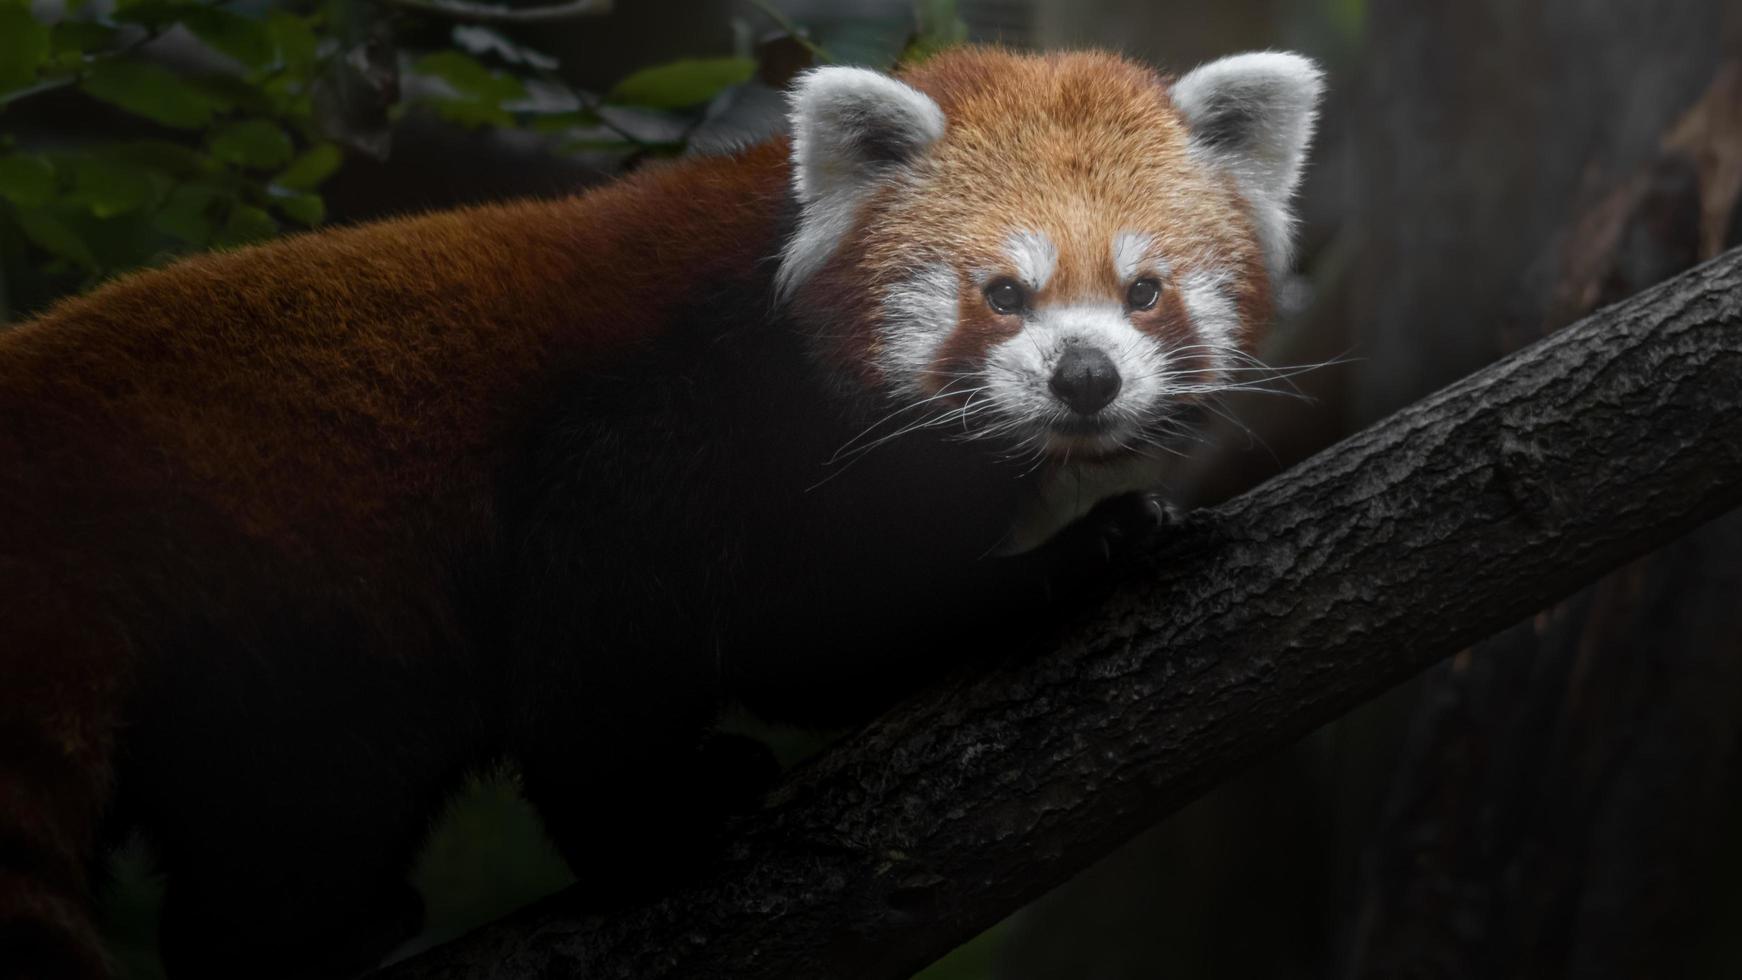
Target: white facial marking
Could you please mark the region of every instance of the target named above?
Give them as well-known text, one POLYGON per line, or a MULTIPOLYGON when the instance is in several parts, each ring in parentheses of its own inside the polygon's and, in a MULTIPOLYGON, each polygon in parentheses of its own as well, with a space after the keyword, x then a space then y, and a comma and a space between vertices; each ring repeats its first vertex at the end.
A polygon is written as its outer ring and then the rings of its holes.
POLYGON ((1058 251, 1053 242, 1043 233, 1032 231, 1021 231, 1011 235, 1006 244, 1006 250, 1017 271, 1019 280, 1035 292, 1044 289, 1056 269, 1058 251))
POLYGON ((954 271, 947 263, 937 262, 925 266, 911 277, 889 288, 883 299, 884 318, 882 343, 879 360, 886 377, 899 389, 923 394, 922 378, 932 365, 941 346, 956 328, 958 319, 958 281, 954 271))
POLYGON ((1115 235, 1111 244, 1111 259, 1120 281, 1127 282, 1135 278, 1139 272, 1146 271, 1146 266, 1155 243, 1151 236, 1140 232, 1126 231, 1115 235))
POLYGON ((795 85, 789 99, 792 134, 793 190, 803 209, 796 231, 785 246, 776 279, 777 293, 783 297, 822 267, 853 228, 859 208, 876 188, 897 177, 911 161, 942 137, 947 123, 941 109, 928 96, 886 75, 860 68, 826 67, 807 72, 795 85))
POLYGON ((1198 269, 1184 276, 1179 285, 1182 300, 1198 337, 1198 343, 1209 349, 1201 351, 1201 356, 1188 359, 1188 363, 1210 364, 1219 377, 1235 358, 1239 328, 1238 310, 1230 289, 1234 281, 1233 276, 1225 271, 1210 269, 1198 269))
POLYGON ((1185 275, 1180 284, 1182 298, 1202 343, 1228 348, 1236 347, 1239 324, 1238 310, 1230 290, 1235 278, 1225 271, 1199 269, 1185 275))
POLYGON ((1052 391, 1049 382, 1066 347, 1079 344, 1097 348, 1108 356, 1120 375, 1120 392, 1096 416, 1106 427, 1099 435, 1082 437, 1086 447, 1102 452, 1116 447, 1121 439, 1129 439, 1146 423, 1164 393, 1161 377, 1168 358, 1157 340, 1135 329, 1119 304, 1082 304, 1041 309, 1031 316, 1018 334, 994 346, 988 353, 986 367, 987 396, 999 416, 1043 441, 1054 439, 1047 427, 1071 419, 1073 414, 1052 391))

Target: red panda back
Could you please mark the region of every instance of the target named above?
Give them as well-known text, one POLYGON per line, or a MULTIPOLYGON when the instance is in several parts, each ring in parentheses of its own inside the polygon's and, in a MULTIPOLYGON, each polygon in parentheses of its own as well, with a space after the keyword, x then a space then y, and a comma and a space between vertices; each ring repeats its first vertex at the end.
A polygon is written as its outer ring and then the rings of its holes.
MULTIPOLYGON (((83 885, 113 773, 114 732, 129 691, 157 669, 169 610, 196 602, 236 609, 250 588, 327 598, 380 613, 379 631, 449 632, 438 548, 491 534, 492 480, 526 410, 562 375, 601 367, 674 327, 672 312, 697 284, 753 277, 774 245, 785 175, 782 147, 768 146, 737 157, 675 163, 571 199, 478 207, 301 236, 131 275, 0 335, 0 629, 0 944, 87 977, 98 971, 83 885)), ((414 653, 427 642, 382 645, 414 653)))
MULTIPOLYGON (((0 403, 26 432, 23 443, 5 446, 23 462, 60 444, 71 468, 90 461, 89 451, 132 452, 137 472, 109 477, 196 489, 253 533, 294 544, 306 533, 367 532, 404 502, 419 501, 497 449, 496 441, 540 382, 578 364, 602 366, 617 352, 665 331, 686 284, 747 276, 769 251, 780 184, 779 149, 769 146, 744 159, 682 163, 567 200, 480 207, 286 239, 263 247, 206 256, 133 276, 57 307, 39 320, 0 335, 0 403)), ((33 487, 16 480, 7 498, 33 497, 33 487)))

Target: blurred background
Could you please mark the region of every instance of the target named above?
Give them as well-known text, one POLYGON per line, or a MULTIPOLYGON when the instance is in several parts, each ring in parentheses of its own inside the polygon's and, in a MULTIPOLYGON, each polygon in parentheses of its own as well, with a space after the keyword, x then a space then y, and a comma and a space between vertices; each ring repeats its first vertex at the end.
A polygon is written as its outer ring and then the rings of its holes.
MULTIPOLYGON (((1273 366, 1323 365, 1290 378, 1311 403, 1256 394, 1227 406, 1235 418, 1171 488, 1188 503, 1213 504, 1506 352, 1742 241, 1742 5, 1732 0, 1386 0, 959 0, 565 0, 505 8, 448 0, 0 0, 0 323, 129 269, 314 227, 503 197, 564 194, 678 154, 717 152, 780 130, 780 86, 811 63, 887 66, 967 39, 1038 48, 1093 46, 1119 50, 1176 73, 1218 55, 1262 47, 1301 50, 1324 63, 1331 88, 1302 201, 1302 248, 1266 358, 1273 366)), ((927 980, 1192 977, 1742 977, 1742 522, 1732 516, 1630 566, 1252 767, 923 973, 927 980)), ((426 947, 568 883, 509 774, 478 780, 438 829, 416 877, 430 908, 426 947)), ((132 977, 155 977, 155 882, 148 852, 132 844, 118 857, 108 927, 132 977)))

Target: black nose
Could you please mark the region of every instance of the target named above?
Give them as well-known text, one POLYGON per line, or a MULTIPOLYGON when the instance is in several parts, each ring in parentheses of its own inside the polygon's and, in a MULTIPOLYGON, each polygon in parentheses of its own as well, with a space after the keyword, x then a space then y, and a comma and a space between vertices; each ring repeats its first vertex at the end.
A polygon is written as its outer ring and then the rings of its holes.
POLYGON ((1117 369, 1109 357, 1098 348, 1080 344, 1069 346, 1060 358, 1050 381, 1050 389, 1075 412, 1084 415, 1093 414, 1111 402, 1120 390, 1122 382, 1117 369))

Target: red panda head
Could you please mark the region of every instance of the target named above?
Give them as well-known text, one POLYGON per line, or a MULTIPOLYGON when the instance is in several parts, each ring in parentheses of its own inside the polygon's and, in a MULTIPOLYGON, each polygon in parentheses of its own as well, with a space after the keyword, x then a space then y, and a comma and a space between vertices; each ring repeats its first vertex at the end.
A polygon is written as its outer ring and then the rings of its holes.
POLYGON ((1277 53, 1246 54, 1207 64, 1171 84, 1142 66, 1104 54, 1023 55, 999 50, 965 49, 937 57, 895 78, 855 68, 823 68, 804 75, 791 96, 793 183, 803 213, 782 255, 777 286, 837 364, 875 389, 933 408, 951 424, 1057 457, 1106 458, 1141 447, 1175 409, 1224 383, 1270 314, 1269 281, 1288 264, 1292 195, 1307 147, 1321 85, 1319 71, 1303 57, 1277 53))

